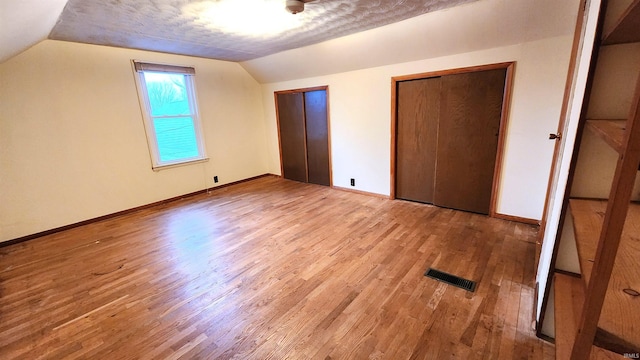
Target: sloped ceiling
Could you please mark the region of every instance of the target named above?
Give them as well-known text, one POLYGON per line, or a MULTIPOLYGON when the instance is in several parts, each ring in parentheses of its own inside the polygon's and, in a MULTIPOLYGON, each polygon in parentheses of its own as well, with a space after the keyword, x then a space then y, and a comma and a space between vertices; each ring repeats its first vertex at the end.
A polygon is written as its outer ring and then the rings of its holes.
POLYGON ((68 0, 0 0, 0 63, 47 38, 52 29, 59 17, 67 1, 68 0))
POLYGON ((0 30, 3 35, 0 61, 10 57, 46 38, 57 40, 148 50, 232 61, 244 61, 308 45, 374 28, 431 12, 479 0, 317 0, 307 3, 305 11, 296 15, 288 14, 284 8, 285 0, 48 0, 2 0, 2 21, 0 30), (251 33, 233 26, 245 22, 245 27, 268 26, 251 33), (288 25, 276 30, 270 29, 268 25, 288 25))
POLYGON ((294 49, 240 63, 252 76, 262 83, 268 83, 298 79, 438 57, 512 45, 561 36, 573 36, 580 0, 482 0, 468 4, 411 18, 403 21, 304 47, 294 49))

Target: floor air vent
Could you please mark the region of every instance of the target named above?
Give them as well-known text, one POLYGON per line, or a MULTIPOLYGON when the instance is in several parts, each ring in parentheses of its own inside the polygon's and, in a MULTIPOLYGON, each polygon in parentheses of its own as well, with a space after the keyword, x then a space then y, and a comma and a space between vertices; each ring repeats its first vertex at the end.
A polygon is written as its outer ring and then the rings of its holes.
POLYGON ((469 280, 453 275, 437 270, 429 268, 425 275, 425 276, 430 277, 442 282, 473 292, 475 291, 476 283, 473 281, 469 280))

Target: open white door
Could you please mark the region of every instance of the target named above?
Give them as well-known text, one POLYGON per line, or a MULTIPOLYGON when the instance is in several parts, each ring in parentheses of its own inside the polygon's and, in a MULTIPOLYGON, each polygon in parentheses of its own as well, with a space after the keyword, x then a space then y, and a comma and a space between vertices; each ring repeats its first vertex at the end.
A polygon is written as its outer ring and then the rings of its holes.
POLYGON ((583 0, 580 4, 572 54, 562 110, 557 133, 549 138, 555 138, 556 144, 549 182, 549 187, 540 229, 542 244, 537 270, 536 281, 538 285, 538 291, 536 301, 536 320, 538 333, 553 337, 553 323, 549 327, 545 326, 543 313, 546 309, 546 305, 551 285, 551 269, 559 222, 563 213, 564 198, 575 141, 583 104, 598 20, 601 0, 583 0))

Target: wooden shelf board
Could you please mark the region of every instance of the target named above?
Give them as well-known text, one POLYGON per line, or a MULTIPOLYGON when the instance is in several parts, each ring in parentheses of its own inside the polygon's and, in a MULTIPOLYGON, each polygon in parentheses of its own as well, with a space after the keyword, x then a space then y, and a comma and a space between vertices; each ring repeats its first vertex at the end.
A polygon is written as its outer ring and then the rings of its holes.
POLYGON ((623 14, 618 21, 612 30, 603 37, 602 45, 609 45, 625 43, 640 42, 640 0, 635 0, 623 14))
POLYGON ((595 257, 599 237, 606 208, 606 200, 601 201, 595 200, 585 200, 571 199, 569 204, 574 224, 574 231, 580 266, 581 270, 581 274, 585 289, 588 288, 589 281, 593 264, 595 257))
MULTIPOLYGON (((554 287, 555 297, 554 301, 555 319, 555 336, 556 359, 569 359, 570 357, 576 333, 582 305, 584 301, 584 289, 580 279, 563 274, 556 273, 554 277, 554 287)), ((616 359, 621 359, 623 356, 595 346, 593 346, 590 358, 591 360, 616 359)))
POLYGON ((593 345, 592 350, 590 357, 590 360, 606 360, 625 359, 629 359, 621 355, 593 345))
MULTIPOLYGON (((598 330, 595 343, 599 345, 618 352, 640 352, 640 296, 633 296, 626 294, 623 290, 627 289, 640 290, 640 205, 632 203, 629 208, 629 212, 606 295, 598 325, 598 330)), ((578 250, 583 279, 587 289, 599 238, 607 206, 607 201, 597 200, 586 200, 570 199, 570 210, 573 217, 576 242, 578 250)))
POLYGON ((555 337, 556 359, 569 359, 573 345, 577 329, 577 322, 580 315, 582 304, 584 300, 584 290, 579 279, 567 275, 556 273, 554 276, 554 295, 555 327, 555 337))
POLYGON ((622 153, 624 148, 623 144, 626 120, 587 120, 587 128, 591 130, 619 153, 622 153))

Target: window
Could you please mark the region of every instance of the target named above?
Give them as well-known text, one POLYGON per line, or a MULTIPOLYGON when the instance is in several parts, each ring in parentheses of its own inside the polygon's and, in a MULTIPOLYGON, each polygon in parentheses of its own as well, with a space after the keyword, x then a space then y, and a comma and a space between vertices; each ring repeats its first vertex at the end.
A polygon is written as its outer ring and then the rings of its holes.
POLYGON ((186 67, 145 63, 134 61, 140 101, 143 112, 146 133, 154 169, 191 162, 206 160, 206 156, 197 109, 194 81, 195 72, 194 68, 186 67))

